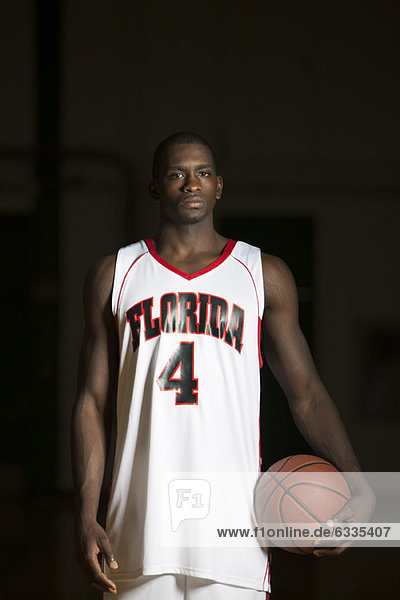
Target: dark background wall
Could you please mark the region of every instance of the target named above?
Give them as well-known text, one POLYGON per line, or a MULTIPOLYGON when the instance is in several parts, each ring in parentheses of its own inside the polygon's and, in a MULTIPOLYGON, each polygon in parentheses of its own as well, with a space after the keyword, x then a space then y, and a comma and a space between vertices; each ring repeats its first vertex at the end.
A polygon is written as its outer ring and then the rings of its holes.
MULTIPOLYGON (((158 216, 146 190, 154 146, 166 135, 180 129, 196 130, 215 146, 226 189, 215 218, 219 228, 258 243, 287 260, 298 282, 303 327, 309 339, 321 376, 337 404, 364 470, 399 470, 399 351, 400 151, 399 3, 395 0, 324 3, 311 0, 304 2, 168 2, 44 0, 4 0, 0 6, 1 89, 0 100, 0 222, 3 245, 2 338, 2 505, 8 526, 6 547, 12 563, 5 573, 7 599, 26 598, 26 588, 15 583, 22 566, 28 572, 32 597, 85 599, 96 595, 85 587, 72 557, 71 478, 69 463, 69 419, 75 392, 77 357, 82 328, 81 299, 84 274, 95 259, 156 229, 158 216), (45 566, 42 561, 43 547, 49 556, 45 566)), ((275 553, 274 598, 360 598, 376 592, 383 599, 399 591, 396 573, 398 550, 354 550, 338 560, 319 561, 275 553)), ((302 445, 289 426, 285 402, 266 373, 267 389, 263 446, 265 463, 302 445)))

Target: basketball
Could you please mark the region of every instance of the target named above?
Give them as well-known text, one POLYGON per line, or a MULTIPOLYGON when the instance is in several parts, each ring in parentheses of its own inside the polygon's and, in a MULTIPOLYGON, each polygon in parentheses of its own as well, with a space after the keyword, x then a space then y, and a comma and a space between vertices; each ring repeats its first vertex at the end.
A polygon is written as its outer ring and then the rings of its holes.
MULTIPOLYGON (((259 526, 266 524, 289 525, 297 523, 323 524, 339 510, 351 497, 351 493, 344 477, 332 464, 321 458, 311 455, 302 454, 290 456, 280 460, 269 467, 258 480, 255 491, 254 503, 255 513, 259 526)), ((313 547, 302 547, 291 541, 291 546, 281 546, 284 550, 300 554, 308 554, 313 551, 313 547)))

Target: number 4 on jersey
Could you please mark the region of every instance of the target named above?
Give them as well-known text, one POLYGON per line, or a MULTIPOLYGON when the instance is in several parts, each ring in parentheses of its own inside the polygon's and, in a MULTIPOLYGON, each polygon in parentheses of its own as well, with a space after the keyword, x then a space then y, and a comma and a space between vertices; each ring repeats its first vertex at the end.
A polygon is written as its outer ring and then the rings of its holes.
POLYGON ((198 397, 197 393, 198 387, 198 380, 194 378, 194 342, 181 342, 178 348, 171 356, 157 380, 159 386, 161 391, 165 391, 176 390, 175 403, 177 405, 198 404, 198 397), (180 378, 175 378, 174 376, 180 366, 180 378))

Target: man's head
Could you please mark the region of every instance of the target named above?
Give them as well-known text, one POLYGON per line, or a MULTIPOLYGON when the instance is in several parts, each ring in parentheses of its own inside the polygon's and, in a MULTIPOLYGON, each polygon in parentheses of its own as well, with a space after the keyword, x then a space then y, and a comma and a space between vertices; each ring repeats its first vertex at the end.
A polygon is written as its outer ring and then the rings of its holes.
POLYGON ((169 149, 174 146, 188 144, 198 144, 202 145, 208 149, 211 155, 214 169, 217 173, 217 167, 214 153, 211 147, 207 141, 199 135, 195 133, 186 131, 180 131, 182 132, 177 132, 169 136, 158 145, 154 153, 153 160, 152 175, 154 180, 158 179, 161 170, 165 162, 166 155, 169 149))
POLYGON ((221 176, 217 176, 215 166, 215 160, 212 150, 206 141, 196 134, 184 132, 171 135, 159 145, 155 151, 153 167, 154 176, 149 186, 150 195, 159 203, 162 221, 181 225, 207 222, 212 223, 212 214, 216 201, 222 196, 223 181, 221 176))

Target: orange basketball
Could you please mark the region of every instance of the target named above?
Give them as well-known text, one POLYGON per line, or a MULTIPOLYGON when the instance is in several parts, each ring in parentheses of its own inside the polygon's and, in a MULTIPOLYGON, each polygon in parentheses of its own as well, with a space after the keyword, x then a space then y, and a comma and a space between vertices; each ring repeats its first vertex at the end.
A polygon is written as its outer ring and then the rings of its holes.
MULTIPOLYGON (((272 464, 259 479, 255 490, 254 505, 256 517, 260 527, 264 524, 289 525, 297 523, 323 524, 339 510, 351 497, 351 493, 344 477, 332 464, 321 458, 311 455, 292 455, 272 464)), ((313 552, 313 547, 301 547, 293 540, 290 546, 282 546, 286 551, 302 554, 307 554, 313 552)))

